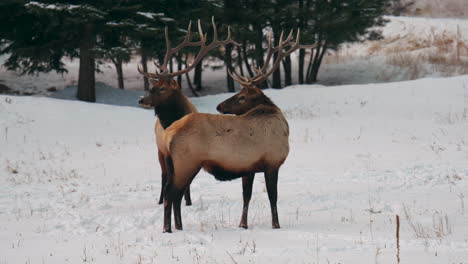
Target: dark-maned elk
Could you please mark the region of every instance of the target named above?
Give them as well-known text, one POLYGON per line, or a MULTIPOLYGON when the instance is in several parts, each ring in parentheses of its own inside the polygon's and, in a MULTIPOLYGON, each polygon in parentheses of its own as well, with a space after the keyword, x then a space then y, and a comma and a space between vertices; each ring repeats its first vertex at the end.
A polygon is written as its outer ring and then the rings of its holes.
MULTIPOLYGON (((146 77, 150 79, 153 87, 143 96, 138 100, 139 104, 146 105, 153 107, 158 118, 155 125, 155 131, 159 162, 161 167, 162 186, 160 195, 159 204, 163 204, 164 191, 167 181, 167 164, 168 151, 162 137, 165 130, 174 122, 189 114, 198 112, 196 108, 181 91, 178 82, 171 78, 188 72, 193 69, 208 52, 222 45, 232 44, 239 45, 230 39, 230 31, 228 27, 228 37, 223 41, 219 41, 217 35, 217 31, 213 18, 213 41, 208 45, 206 45, 206 36, 203 32, 199 20, 198 23, 198 31, 200 40, 196 42, 191 42, 191 23, 189 23, 187 33, 183 42, 172 49, 167 26, 165 29, 166 47, 167 46, 165 57, 162 65, 158 66, 160 72, 152 73, 143 72, 140 66, 138 68, 139 72, 146 77), (175 72, 169 72, 167 67, 171 57, 183 48, 189 46, 199 46, 201 47, 193 62, 183 70, 175 72)), ((185 194, 186 205, 191 205, 190 187, 186 185, 185 194)))
POLYGON ((171 232, 171 222, 172 206, 174 210, 175 229, 182 230, 182 223, 180 205, 184 189, 189 185, 202 167, 217 179, 222 181, 231 180, 242 177, 244 204, 241 220, 240 227, 248 228, 247 219, 248 209, 252 191, 253 178, 256 172, 264 172, 267 190, 271 208, 273 228, 280 228, 277 210, 277 184, 279 167, 284 163, 289 151, 289 129, 288 124, 280 109, 256 86, 266 80, 270 74, 276 70, 283 58, 300 48, 312 48, 317 45, 299 45, 299 30, 295 41, 291 40, 293 36, 292 31, 284 42, 282 33, 278 45, 274 47, 270 36, 265 67, 256 70, 257 74, 251 78, 244 77, 236 73, 230 75, 244 87, 240 92, 222 103, 217 108, 221 113, 234 115, 221 115, 196 113, 190 114, 175 122, 165 130, 163 137, 169 151, 168 168, 169 175, 164 204, 164 232, 171 232), (268 70, 268 65, 275 52, 276 56, 272 67, 268 70))

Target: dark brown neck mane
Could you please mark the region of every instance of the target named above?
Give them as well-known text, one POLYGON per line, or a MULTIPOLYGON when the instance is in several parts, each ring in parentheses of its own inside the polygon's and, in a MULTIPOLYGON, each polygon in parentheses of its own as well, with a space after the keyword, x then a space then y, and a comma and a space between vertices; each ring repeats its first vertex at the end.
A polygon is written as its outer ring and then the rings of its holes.
POLYGON ((261 105, 268 106, 272 106, 277 107, 271 100, 271 99, 264 94, 260 95, 255 101, 255 107, 261 105))
POLYGON ((163 128, 165 129, 171 125, 174 122, 180 119, 186 115, 191 113, 190 109, 186 104, 186 100, 179 90, 166 102, 156 107, 155 108, 155 114, 157 115, 160 122, 163 128))

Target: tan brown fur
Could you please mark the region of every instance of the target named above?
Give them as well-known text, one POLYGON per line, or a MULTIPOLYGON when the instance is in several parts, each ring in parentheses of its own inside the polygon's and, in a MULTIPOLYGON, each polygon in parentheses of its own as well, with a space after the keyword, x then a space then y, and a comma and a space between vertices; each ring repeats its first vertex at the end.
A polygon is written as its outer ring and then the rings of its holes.
POLYGON ((241 177, 243 178, 244 207, 240 227, 247 228, 247 218, 248 206, 252 190, 253 177, 256 172, 265 172, 266 183, 272 211, 272 222, 273 228, 279 228, 276 205, 277 193, 277 182, 278 170, 285 160, 289 152, 289 129, 287 121, 279 108, 256 87, 247 87, 237 94, 219 105, 218 110, 223 113, 236 115, 222 115, 198 113, 189 114, 174 123, 164 131, 163 137, 170 159, 168 164, 172 167, 166 194, 164 225, 164 232, 171 232, 171 217, 172 204, 174 208, 174 216, 176 229, 182 229, 182 223, 180 209, 181 192, 190 184, 198 172, 202 168, 212 174, 219 180, 231 180, 241 177))
POLYGON ((227 171, 235 173, 255 172, 264 171, 259 168, 271 167, 279 168, 287 157, 289 150, 288 138, 289 134, 287 122, 279 109, 266 106, 259 106, 240 116, 234 116, 207 114, 190 114, 176 122, 164 132, 164 139, 170 152, 174 166, 174 186, 182 189, 187 180, 180 177, 181 173, 191 177, 190 169, 196 170, 199 166, 210 172, 214 164, 227 171), (269 113, 262 116, 257 114, 257 110, 265 110, 269 113), (252 119, 254 114, 256 120, 252 119))
MULTIPOLYGON (((163 138, 163 134, 165 130, 162 126, 160 121, 158 118, 155 123, 155 127, 154 129, 158 151, 159 151, 165 155, 168 155, 168 151, 164 142, 163 138)), ((198 113, 198 111, 196 108, 189 100, 186 96, 182 95, 183 96, 181 102, 181 103, 184 107, 184 111, 187 113, 198 113)))

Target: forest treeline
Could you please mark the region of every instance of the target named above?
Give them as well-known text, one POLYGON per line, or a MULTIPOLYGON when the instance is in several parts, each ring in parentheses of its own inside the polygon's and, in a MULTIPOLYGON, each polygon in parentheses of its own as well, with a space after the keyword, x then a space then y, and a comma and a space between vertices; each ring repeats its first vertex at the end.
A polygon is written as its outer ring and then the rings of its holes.
MULTIPOLYGON (((210 42, 212 31, 211 21, 213 16, 221 39, 227 35, 227 25, 231 27, 232 38, 242 45, 238 46, 230 45, 210 53, 203 59, 222 61, 211 65, 222 65, 226 70, 226 91, 234 91, 234 82, 227 73, 228 68, 233 69, 245 76, 251 76, 255 73, 253 67, 262 67, 264 63, 264 53, 267 47, 267 32, 271 33, 277 43, 282 30, 288 33, 290 29, 301 29, 301 44, 319 43, 315 50, 299 50, 297 63, 297 83, 313 83, 317 81, 319 69, 326 51, 335 49, 342 43, 381 38, 379 27, 385 24, 384 14, 399 1, 395 0, 191 0, 89 0, 49 1, 2 0, 0 4, 0 55, 8 56, 4 64, 7 69, 27 74, 55 71, 59 73, 68 72, 62 58, 80 59, 77 99, 95 102, 95 74, 103 62, 113 62, 118 76, 118 87, 124 90, 125 76, 121 66, 137 55, 145 72, 149 63, 162 61, 166 50, 164 27, 168 27, 173 46, 181 42, 185 35, 189 21, 196 22, 199 18, 210 42)), ((280 88, 292 84, 292 60, 287 56, 264 87, 280 88)), ((184 68, 198 51, 197 47, 189 48, 180 51, 169 64, 175 70, 184 68)), ((203 65, 199 62, 188 81, 194 93, 203 89, 203 65)), ((193 26, 193 40, 198 39, 197 28, 193 26)), ((147 90, 150 83, 145 79, 142 85, 147 90)))

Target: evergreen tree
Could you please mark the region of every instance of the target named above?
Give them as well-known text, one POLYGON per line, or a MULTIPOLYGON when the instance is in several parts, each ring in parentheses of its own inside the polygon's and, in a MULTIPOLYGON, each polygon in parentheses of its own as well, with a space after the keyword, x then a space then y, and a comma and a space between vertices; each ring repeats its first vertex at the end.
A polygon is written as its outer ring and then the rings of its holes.
MULTIPOLYGON (((80 60, 77 97, 79 100, 95 102, 95 74, 97 59, 109 59, 114 62, 119 76, 119 86, 123 88, 123 75, 121 67, 123 63, 129 60, 132 50, 135 46, 135 41, 131 37, 132 30, 136 28, 140 31, 145 31, 145 26, 138 24, 139 20, 135 19, 143 7, 138 0, 116 1, 105 0, 93 1, 89 0, 65 1, 57 1, 45 0, 38 2, 19 0, 8 0, 2 4, 2 17, 0 21, 4 25, 10 25, 9 29, 3 26, 0 31, 3 44, 0 54, 10 54, 5 64, 8 69, 19 70, 24 73, 48 72, 54 70, 58 72, 67 72, 62 61, 62 57, 76 58, 80 60)), ((155 32, 151 29, 147 31, 155 32)))
POLYGON ((311 53, 306 72, 306 82, 311 83, 316 82, 319 69, 325 54, 328 49, 337 49, 339 45, 348 42, 357 42, 369 39, 376 39, 381 37, 381 32, 375 27, 382 26, 387 22, 383 17, 385 11, 390 0, 340 0, 318 1, 307 0, 303 9, 305 18, 303 31, 304 33, 303 41, 316 42, 320 45, 311 53))

